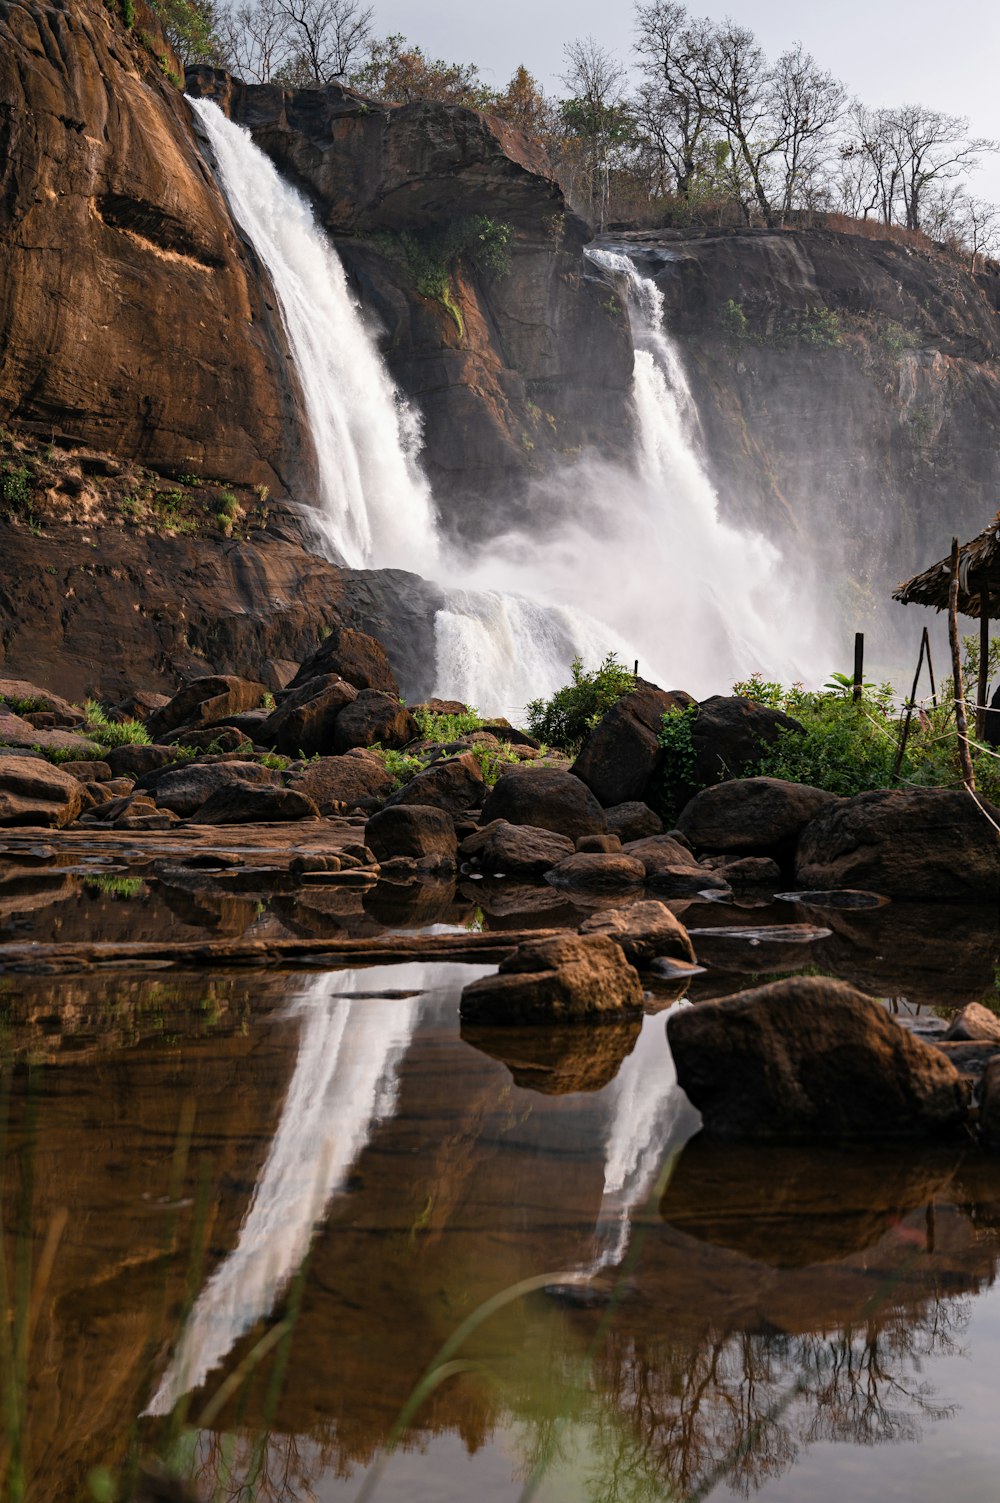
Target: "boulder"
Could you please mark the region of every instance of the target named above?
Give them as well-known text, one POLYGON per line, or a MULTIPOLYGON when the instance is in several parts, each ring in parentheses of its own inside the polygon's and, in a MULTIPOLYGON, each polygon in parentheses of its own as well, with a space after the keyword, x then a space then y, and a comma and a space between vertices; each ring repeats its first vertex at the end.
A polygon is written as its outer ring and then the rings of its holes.
POLYGON ((644 798, 662 762, 664 753, 658 739, 663 716, 667 711, 695 705, 696 701, 684 691, 664 691, 651 684, 644 683, 617 701, 586 738, 571 771, 586 783, 603 806, 611 806, 644 798))
POLYGON ((291 774, 288 786, 313 800, 322 814, 331 814, 340 806, 352 806, 386 797, 395 786, 395 781, 375 754, 350 753, 342 756, 321 757, 291 774))
POLYGON ((164 773, 157 781, 154 794, 157 807, 171 810, 179 816, 186 817, 196 814, 218 789, 235 784, 280 786, 280 780, 276 772, 257 763, 229 761, 206 763, 196 762, 164 773))
POLYGON ((590 917, 579 927, 580 934, 604 934, 619 945, 629 963, 641 969, 655 959, 665 956, 695 964, 696 956, 686 928, 661 901, 650 900, 635 903, 626 908, 605 910, 590 917))
POLYGON ((628 801, 605 809, 608 833, 617 834, 624 845, 630 842, 663 833, 663 823, 659 816, 646 804, 638 801, 628 801))
POLYGON ((692 798, 678 817, 677 825, 694 849, 721 853, 767 851, 796 841, 804 828, 823 808, 837 801, 835 795, 812 786, 770 778, 755 777, 725 781, 704 789, 692 798))
POLYGON ((643 993, 637 972, 627 962, 620 947, 604 935, 564 935, 525 942, 501 963, 498 973, 474 982, 464 988, 459 1009, 463 1023, 498 1025, 615 1020, 642 1010, 643 993))
POLYGON ((291 756, 329 755, 334 749, 335 726, 340 713, 357 698, 358 691, 344 679, 332 674, 308 680, 283 696, 281 704, 260 726, 258 733, 261 744, 274 746, 278 751, 291 756))
POLYGON ((490 822, 462 841, 458 853, 463 860, 474 860, 484 870, 521 875, 530 874, 541 876, 564 858, 573 854, 573 841, 550 830, 514 824, 498 819, 490 822))
POLYGON ((248 738, 245 733, 227 724, 222 724, 201 729, 185 727, 164 734, 164 744, 172 746, 187 746, 197 751, 230 752, 246 745, 248 738))
POLYGON ((605 833, 606 822, 603 810, 593 794, 580 779, 561 769, 525 767, 513 767, 501 775, 483 805, 483 822, 487 823, 495 819, 551 830, 574 841, 582 835, 605 833))
POLYGON ((740 696, 714 696, 702 702, 692 727, 692 744, 695 760, 693 793, 696 789, 739 777, 758 760, 764 747, 774 743, 785 730, 804 734, 803 725, 783 713, 740 696))
POLYGON ((267 691, 264 685, 232 675, 211 675, 194 679, 177 692, 166 705, 148 716, 146 724, 154 740, 183 725, 195 727, 211 726, 225 722, 228 716, 259 707, 267 691))
POLYGON ((623 853, 585 853, 577 852, 563 859, 546 874, 546 880, 552 885, 586 892, 605 893, 641 886, 646 878, 642 862, 623 853))
POLYGON ((706 860, 703 864, 719 878, 731 885, 775 887, 781 881, 781 869, 776 861, 769 857, 759 856, 746 856, 731 860, 720 858, 706 860))
POLYGON ((419 735, 419 729, 410 711, 394 696, 374 689, 362 689, 337 718, 334 736, 334 750, 342 753, 355 747, 368 747, 376 743, 388 748, 400 748, 419 735))
POLYGON ((984 1145, 992 1151, 1000 1151, 1000 1059, 992 1061, 986 1068, 980 1090, 980 1132, 984 1145))
POLYGON ((697 863, 689 848, 667 833, 629 842, 623 846, 625 853, 641 861, 648 875, 666 867, 688 866, 695 867, 697 863))
POLYGON ((480 807, 486 792, 486 786, 478 762, 470 752, 442 761, 417 774, 387 799, 387 806, 402 804, 425 805, 442 809, 454 817, 460 816, 467 810, 480 807))
POLYGON ((289 788, 251 785, 241 781, 218 787, 192 817, 196 824, 217 825, 293 822, 301 819, 318 817, 319 811, 314 801, 301 792, 289 788))
POLYGON ((83 806, 82 784, 63 769, 39 759, 7 756, 0 752, 0 827, 29 826, 64 827, 78 816, 83 806))
POLYGON ((622 849, 622 843, 618 835, 589 835, 579 837, 575 844, 576 851, 583 853, 602 853, 607 854, 620 853, 622 849))
POLYGON ((731 895, 731 889, 724 875, 693 865, 676 865, 663 864, 646 872, 646 885, 665 899, 692 898, 704 893, 714 893, 724 897, 731 895))
POLYGON ((973 1003, 963 1008, 953 1020, 943 1036, 946 1041, 1000 1043, 1000 1017, 981 1004, 973 1003))
POLYGON ((170 702, 170 696, 152 691, 138 690, 127 694, 112 707, 114 715, 126 719, 135 719, 146 721, 151 714, 167 706, 170 702))
POLYGON ((344 627, 335 627, 297 671, 291 681, 290 687, 295 688, 314 678, 332 675, 338 676, 356 688, 378 690, 398 699, 399 687, 391 670, 385 650, 380 642, 365 633, 344 627))
POLYGON ((369 819, 365 828, 365 842, 380 863, 399 856, 414 858, 424 870, 436 870, 452 868, 456 865, 457 841, 452 820, 444 811, 423 805, 399 805, 379 811, 369 819))
POLYGON ((10 713, 21 714, 32 711, 46 711, 58 715, 68 723, 80 723, 83 718, 81 711, 61 697, 27 680, 0 676, 0 712, 5 712, 4 707, 9 707, 10 713))
POLYGON ((955 901, 995 902, 1000 890, 1000 836, 989 820, 1000 821, 1000 811, 982 800, 978 803, 965 792, 928 788, 880 789, 830 804, 802 831, 796 856, 795 875, 798 886, 809 889, 863 888, 893 897, 955 901))
POLYGON ((135 779, 170 764, 177 757, 175 748, 159 745, 143 745, 135 744, 113 747, 107 752, 105 759, 112 770, 113 776, 129 776, 135 779))
POLYGON ((944 1133, 961 1127, 967 1111, 967 1094, 954 1068, 942 1055, 899 1026, 879 1004, 842 981, 810 976, 786 979, 742 993, 718 1003, 705 1003, 670 1014, 667 1031, 680 1085, 703 1116, 705 1133, 719 1137, 778 1140, 909 1137, 944 1133))
POLYGON ((82 783, 105 783, 110 781, 113 776, 112 767, 104 760, 94 760, 88 761, 82 760, 63 763, 66 771, 82 783))
POLYGON ((49 754, 55 752, 70 753, 81 758, 97 759, 103 757, 103 748, 93 740, 63 729, 46 729, 36 727, 19 715, 4 712, 0 708, 0 748, 7 746, 15 748, 36 749, 49 754))

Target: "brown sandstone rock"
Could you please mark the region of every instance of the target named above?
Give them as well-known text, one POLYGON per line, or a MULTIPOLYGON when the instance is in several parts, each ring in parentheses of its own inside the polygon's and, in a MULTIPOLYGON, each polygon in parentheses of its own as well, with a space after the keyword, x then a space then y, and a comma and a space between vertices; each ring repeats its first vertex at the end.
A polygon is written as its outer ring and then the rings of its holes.
POLYGON ((79 723, 82 718, 81 712, 65 699, 25 679, 0 676, 0 713, 24 714, 28 707, 55 712, 64 717, 68 722, 79 723))
POLYGON ((454 818, 461 816, 466 810, 480 808, 486 791, 486 786, 478 763, 471 752, 440 762, 417 774, 387 799, 387 806, 402 804, 420 804, 443 809, 454 818))
POLYGON ((302 767, 291 775, 288 786, 304 794, 315 802, 321 814, 332 814, 337 806, 350 806, 359 804, 371 799, 384 799, 394 786, 394 780, 377 756, 346 755, 323 757, 302 767))
POLYGON ((235 761, 222 761, 209 763, 196 762, 164 773, 155 784, 155 803, 158 808, 166 808, 183 817, 193 816, 218 789, 235 784, 280 786, 280 780, 277 773, 259 764, 235 761))
POLYGON ((456 862, 457 844, 453 822, 444 811, 421 805, 402 805, 384 809, 368 820, 365 829, 365 843, 379 861, 387 861, 395 857, 411 857, 425 869, 432 870, 453 868, 456 862))
POLYGON ((498 819, 490 822, 462 841, 458 851, 463 860, 473 860, 485 870, 522 875, 530 873, 539 877, 573 852, 573 841, 550 830, 515 824, 498 819))
POLYGON ((176 754, 174 748, 158 745, 136 745, 119 746, 110 749, 106 754, 106 761, 115 776, 127 775, 137 779, 147 773, 168 765, 175 760, 176 754))
POLYGON ((499 1024, 617 1020, 642 1009, 642 989, 636 971, 627 963, 619 946, 604 936, 561 935, 554 938, 528 941, 502 962, 498 973, 472 983, 464 988, 459 1010, 464 1023, 499 1024))
POLYGON ((629 801, 605 809, 608 832, 618 835, 623 844, 663 833, 663 823, 659 816, 643 802, 629 801))
POLYGON ((581 780, 562 770, 528 767, 513 768, 501 775, 483 806, 483 822, 487 823, 495 819, 552 830, 575 841, 581 835, 605 833, 604 812, 594 796, 581 780))
POLYGON ((0 826, 32 826, 63 827, 77 817, 83 805, 82 785, 64 770, 38 759, 6 756, 0 750, 0 826))
POLYGON ((601 805, 610 806, 643 799, 663 759, 663 751, 658 740, 663 715, 669 710, 693 706, 696 702, 684 691, 664 691, 651 684, 643 684, 615 704, 587 737, 571 770, 591 788, 601 805))
MULTIPOLYGON (((939 789, 910 788, 872 791, 828 805, 803 831, 797 849, 795 876, 799 887, 811 889, 861 888, 895 897, 952 901, 995 902, 1000 890, 1000 835, 968 793, 939 789)), ((989 817, 1000 823, 1000 812, 982 800, 989 817)))
POLYGON ((931 1135, 958 1129, 967 1111, 966 1091, 953 1067, 937 1052, 897 1025, 880 1005, 843 982, 817 977, 795 977, 741 993, 720 1003, 705 1003, 670 1014, 668 1036, 681 1086, 702 1115, 706 1134, 744 1139, 875 1138, 931 1135))
POLYGON ((613 854, 622 852, 622 842, 617 835, 607 834, 603 835, 589 835, 578 837, 575 846, 576 851, 582 853, 596 853, 613 854))
POLYGON ((329 675, 336 675, 358 689, 375 689, 399 698, 399 687, 391 670, 385 650, 381 643, 365 633, 343 627, 335 627, 298 669, 288 686, 294 689, 310 680, 329 675))
POLYGON ((645 875, 642 862, 623 853, 581 853, 577 852, 563 859, 546 874, 546 880, 552 885, 586 892, 605 893, 643 885, 645 875))
POLYGON ((411 713, 397 698, 377 690, 366 689, 359 692, 356 699, 341 712, 337 719, 334 737, 334 749, 341 753, 356 747, 367 747, 377 743, 391 749, 401 748, 418 735, 418 727, 411 713))
POLYGON ((981 1004, 973 1003, 963 1008, 953 1020, 944 1035, 944 1039, 950 1041, 989 1042, 1000 1042, 1000 1017, 981 1004))
POLYGON ((279 787, 258 786, 240 782, 218 787, 198 809, 192 817, 194 823, 208 825, 246 824, 288 822, 318 817, 319 811, 313 800, 297 790, 279 787))
POLYGON ((281 703, 261 726, 258 733, 262 744, 271 745, 284 754, 294 756, 328 755, 333 751, 336 721, 342 710, 357 697, 358 690, 337 675, 329 674, 306 681, 283 696, 281 703))
POLYGON ((266 692, 262 684, 232 675, 209 675, 192 680, 176 693, 167 705, 149 715, 146 726, 154 740, 181 727, 194 729, 223 725, 228 716, 260 706, 266 692))
POLYGON ((94 760, 90 761, 81 760, 64 763, 64 770, 82 783, 105 783, 110 781, 113 776, 112 769, 106 760, 94 760))
POLYGON ((836 800, 836 795, 807 785, 770 778, 756 777, 733 779, 702 790, 685 807, 678 818, 677 825, 695 849, 716 852, 739 852, 763 851, 795 840, 811 819, 836 800))
POLYGON ((57 751, 74 753, 86 758, 96 759, 102 757, 103 747, 86 737, 64 730, 38 728, 20 716, 0 710, 0 747, 35 748, 48 753, 57 751))
POLYGON ((629 963, 641 969, 656 958, 666 956, 692 963, 696 961, 695 951, 684 926, 662 902, 651 900, 632 904, 628 908, 605 910, 588 918, 580 927, 580 934, 604 934, 619 945, 629 963))

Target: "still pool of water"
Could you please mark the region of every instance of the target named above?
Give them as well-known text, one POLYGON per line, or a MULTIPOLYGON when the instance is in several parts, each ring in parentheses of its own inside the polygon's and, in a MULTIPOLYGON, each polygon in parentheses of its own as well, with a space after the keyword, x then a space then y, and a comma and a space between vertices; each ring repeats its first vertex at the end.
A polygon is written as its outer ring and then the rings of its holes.
POLYGON ((4 1240, 13 1340, 2 1345, 7 1423, 0 1464, 28 1500, 107 1498, 132 1457, 181 1469, 196 1499, 366 1500, 592 1500, 596 1503, 755 1496, 780 1503, 992 1497, 1000 1460, 994 1379, 1000 1366, 1000 1164, 967 1147, 798 1150, 707 1145, 673 1075, 662 1012, 637 1023, 564 1034, 462 1032, 456 1000, 473 967, 411 965, 315 973, 7 978, 3 996, 5 1077, 4 1240))

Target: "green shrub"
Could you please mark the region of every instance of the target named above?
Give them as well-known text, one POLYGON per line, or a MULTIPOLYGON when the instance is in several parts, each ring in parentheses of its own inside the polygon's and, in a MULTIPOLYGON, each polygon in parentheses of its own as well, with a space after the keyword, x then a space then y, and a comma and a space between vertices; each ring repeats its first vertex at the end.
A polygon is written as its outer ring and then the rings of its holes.
POLYGON ((380 757, 387 772, 394 780, 397 787, 401 786, 424 768, 424 764, 419 758, 405 754, 397 750, 383 747, 376 742, 369 749, 380 757))
POLYGON ((33 494, 33 479, 31 471, 25 465, 17 466, 5 464, 0 471, 0 497, 6 505, 10 514, 24 514, 30 511, 33 494))
POLYGON ((112 723, 103 707, 96 701, 88 698, 83 709, 86 720, 86 735, 106 748, 123 745, 146 745, 151 744, 152 739, 145 725, 140 721, 132 718, 112 723))
POLYGON ((620 698, 632 692, 636 686, 636 676, 618 661, 616 654, 610 652, 597 669, 585 670, 581 659, 576 657, 571 666, 572 682, 559 689, 549 700, 535 699, 526 706, 527 729, 533 736, 564 751, 575 752, 589 733, 620 698))
POLYGON ((696 755, 692 734, 699 706, 692 705, 668 711, 663 715, 658 739, 664 753, 655 784, 648 795, 652 806, 668 826, 673 826, 680 811, 679 804, 686 800, 690 790, 696 787, 696 755))
POLYGON ((494 748, 481 744, 475 744, 470 750, 478 765, 486 786, 492 789, 505 767, 518 762, 518 758, 510 747, 506 745, 494 748))
POLYGON ((720 329, 723 335, 729 342, 737 345, 746 342, 750 337, 749 324, 742 304, 730 297, 720 311, 718 319, 720 329))
POLYGON ((476 708, 470 707, 466 712, 454 714, 441 714, 422 709, 415 709, 413 713, 422 738, 436 742, 445 743, 455 741, 475 730, 480 729, 485 723, 476 708))
POLYGON ((291 765, 291 759, 283 754, 272 752, 268 752, 261 756, 259 759, 261 765, 273 770, 284 771, 291 765))

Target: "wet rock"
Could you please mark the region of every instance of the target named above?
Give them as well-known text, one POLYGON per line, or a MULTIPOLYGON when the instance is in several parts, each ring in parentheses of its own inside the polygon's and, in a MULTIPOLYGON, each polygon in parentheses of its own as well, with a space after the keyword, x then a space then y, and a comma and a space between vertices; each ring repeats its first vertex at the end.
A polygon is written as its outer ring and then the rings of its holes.
POLYGON ((696 961, 695 950, 684 926, 662 902, 649 900, 635 903, 626 908, 605 910, 588 918, 580 927, 580 934, 604 934, 618 944, 629 963, 641 969, 659 957, 670 957, 691 963, 696 961))
POLYGON ((986 1069, 981 1086, 980 1099, 980 1132, 984 1145, 992 1151, 1000 1151, 1000 1059, 991 1062, 986 1069))
POLYGON ((37 759, 6 756, 0 750, 0 826, 30 826, 63 827, 77 817, 83 805, 81 783, 62 769, 37 759))
POLYGON ((808 823, 826 806, 837 801, 834 794, 807 785, 770 778, 735 778, 701 790, 684 808, 676 823, 695 849, 721 853, 763 851, 795 841, 808 823))
POLYGON ((646 873, 646 885, 664 898, 669 899, 691 898, 705 893, 714 893, 723 896, 731 896, 731 889, 722 875, 692 865, 674 866, 663 864, 646 873))
POLYGON ((304 682, 284 696, 281 704, 260 727, 258 735, 262 744, 274 746, 281 753, 292 756, 333 753, 336 722, 341 712, 357 698, 358 690, 338 675, 325 675, 304 682))
POLYGON ((591 791, 577 778, 563 770, 526 766, 513 768, 502 774, 483 805, 483 820, 487 823, 495 819, 551 830, 574 841, 582 835, 605 833, 606 822, 603 810, 591 791))
POLYGON ((110 749, 106 755, 106 760, 114 776, 129 776, 135 779, 170 764, 176 757, 176 749, 161 745, 135 745, 118 746, 110 749))
POLYGON ((368 747, 377 743, 387 748, 398 749, 419 735, 419 729, 410 711, 393 696, 374 689, 364 689, 359 692, 355 700, 344 709, 337 718, 334 735, 334 751, 343 752, 355 747, 368 747))
POLYGON ((646 877, 642 862, 626 854, 575 853, 561 861, 546 874, 546 879, 552 886, 569 888, 592 893, 607 893, 640 886, 646 877))
POLYGON ((301 792, 289 788, 258 786, 237 782, 216 789, 198 809, 193 817, 195 823, 209 825, 246 824, 286 822, 318 817, 319 811, 314 801, 301 792))
POLYGON ((642 990, 636 970, 627 963, 619 946, 603 935, 564 936, 528 941, 502 962, 497 974, 474 982, 464 988, 459 1011, 464 1022, 487 1025, 614 1020, 642 1010, 642 990))
POLYGON ((335 627, 298 669, 291 681, 290 687, 294 688, 319 677, 335 675, 358 689, 374 689, 398 698, 399 687, 391 670, 385 648, 375 638, 362 632, 343 627, 335 627))
POLYGON ((304 794, 315 802, 321 814, 331 814, 340 806, 350 807, 364 801, 384 799, 394 788, 395 781, 377 756, 352 753, 339 756, 322 757, 290 775, 289 787, 304 794))
POLYGON ((668 834, 648 837, 627 843, 623 848, 625 853, 641 861, 648 877, 661 870, 672 870, 679 867, 697 868, 702 872, 689 848, 668 834))
POLYGON ((716 876, 733 886, 759 886, 772 888, 781 880, 781 869, 776 861, 769 857, 755 856, 748 856, 733 860, 720 859, 704 863, 716 876))
POLYGON ((462 1041, 506 1065, 516 1086, 549 1095, 599 1091, 610 1083, 634 1047, 641 1031, 642 1021, 639 1016, 622 1021, 606 1023, 597 1032, 588 1029, 581 1034, 576 1030, 538 1026, 509 1029, 461 1023, 462 1041))
POLYGON ((896 1025, 880 1005, 843 982, 817 977, 794 977, 742 993, 718 1003, 706 1003, 670 1014, 668 1034, 680 1084, 703 1117, 706 1135, 747 1139, 872 1138, 933 1135, 958 1129, 967 1114, 966 1092, 955 1069, 937 1052, 896 1025))
POLYGON ((147 727, 154 740, 181 726, 201 727, 222 724, 229 715, 256 708, 262 703, 266 690, 262 684, 233 675, 211 675, 194 679, 177 692, 164 707, 153 712, 147 719, 147 727))
POLYGON ((588 835, 579 837, 576 842, 575 848, 577 852, 586 853, 602 853, 607 854, 620 853, 622 849, 622 843, 618 835, 588 835))
POLYGON ((973 1003, 963 1008, 959 1014, 953 1019, 943 1037, 949 1041, 988 1042, 1000 1042, 1000 1017, 981 1004, 973 1003))
MULTIPOLYGON (((867 888, 890 896, 917 899, 995 901, 1000 891, 1000 836, 974 800, 965 792, 925 788, 875 790, 831 804, 807 825, 800 838, 795 867, 796 881, 804 888, 867 888)), ((1000 811, 981 801, 991 818, 1000 822, 1000 811)))
POLYGON ((457 841, 453 821, 444 811, 423 805, 398 805, 381 811, 370 818, 365 827, 365 843, 380 863, 399 856, 413 858, 425 870, 440 870, 452 868, 456 865, 457 841))
POLYGON ((280 779, 274 771, 255 763, 236 761, 222 761, 207 763, 196 762, 164 773, 157 782, 154 795, 157 807, 166 808, 183 817, 194 815, 218 789, 235 784, 280 786, 280 779))
POLYGON ((662 762, 664 753, 658 739, 663 716, 667 711, 695 705, 696 701, 684 691, 664 691, 651 684, 643 684, 617 702, 588 735, 572 768, 573 773, 584 781, 602 805, 611 806, 644 798, 662 762))
POLYGON ((663 834, 663 823, 659 816, 646 804, 638 801, 628 801, 605 809, 608 833, 618 835, 623 845, 648 837, 663 834))
POLYGON ((573 852, 573 843, 566 837, 549 830, 525 825, 515 825, 497 818, 462 841, 458 853, 463 860, 475 860, 484 870, 523 875, 528 872, 540 876, 573 852))
POLYGON ((450 758, 420 772, 387 799, 387 807, 402 804, 418 804, 443 809, 454 818, 482 805, 486 787, 478 762, 470 752, 456 757, 450 758))

